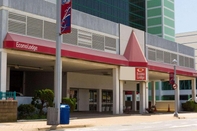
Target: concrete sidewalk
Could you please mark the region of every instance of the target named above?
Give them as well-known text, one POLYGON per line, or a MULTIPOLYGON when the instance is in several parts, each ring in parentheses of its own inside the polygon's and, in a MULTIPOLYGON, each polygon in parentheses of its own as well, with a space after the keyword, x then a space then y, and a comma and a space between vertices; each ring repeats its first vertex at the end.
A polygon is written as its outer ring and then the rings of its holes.
MULTIPOLYGON (((179 118, 173 117, 173 113, 171 114, 150 114, 142 115, 138 114, 116 115, 111 115, 107 114, 102 116, 102 117, 90 116, 88 117, 85 113, 84 117, 76 118, 71 119, 69 125, 59 125, 56 127, 57 129, 64 128, 77 128, 81 127, 98 126, 114 125, 129 124, 135 124, 145 122, 167 121, 171 120, 180 119, 188 119, 197 118, 197 113, 179 113, 179 118), (86 115, 86 119, 85 117, 86 115)), ((0 123, 0 131, 44 131, 52 129, 52 126, 48 125, 46 125, 46 120, 32 120, 30 121, 20 121, 13 123, 0 123)))

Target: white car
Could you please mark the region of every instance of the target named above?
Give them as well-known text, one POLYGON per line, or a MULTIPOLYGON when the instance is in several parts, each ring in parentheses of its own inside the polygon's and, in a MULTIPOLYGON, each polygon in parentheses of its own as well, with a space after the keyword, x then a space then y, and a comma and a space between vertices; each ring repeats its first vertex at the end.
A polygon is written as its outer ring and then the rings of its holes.
MULTIPOLYGON (((186 101, 192 101, 192 98, 190 98, 186 101)), ((197 103, 197 96, 195 99, 195 103, 197 103)))

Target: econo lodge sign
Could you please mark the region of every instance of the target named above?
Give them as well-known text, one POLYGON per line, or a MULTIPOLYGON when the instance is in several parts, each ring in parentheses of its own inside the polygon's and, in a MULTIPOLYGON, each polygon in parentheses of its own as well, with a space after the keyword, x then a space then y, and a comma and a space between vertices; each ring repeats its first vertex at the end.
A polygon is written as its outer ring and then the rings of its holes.
POLYGON ((135 80, 146 80, 146 68, 135 68, 135 80))

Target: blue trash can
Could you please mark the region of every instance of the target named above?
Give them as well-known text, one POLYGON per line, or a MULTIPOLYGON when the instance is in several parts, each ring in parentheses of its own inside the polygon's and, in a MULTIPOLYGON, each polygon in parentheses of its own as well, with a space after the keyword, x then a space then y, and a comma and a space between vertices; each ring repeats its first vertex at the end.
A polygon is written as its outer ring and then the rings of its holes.
POLYGON ((61 104, 60 107, 60 124, 69 124, 70 114, 70 109, 69 105, 63 104, 61 104))

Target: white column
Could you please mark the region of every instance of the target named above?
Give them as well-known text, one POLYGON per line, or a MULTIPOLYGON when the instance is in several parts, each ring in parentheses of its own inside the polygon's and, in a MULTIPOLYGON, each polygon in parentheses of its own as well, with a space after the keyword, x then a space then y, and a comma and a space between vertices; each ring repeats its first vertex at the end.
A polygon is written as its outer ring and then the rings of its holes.
POLYGON ((152 93, 151 94, 152 96, 152 100, 151 105, 155 105, 156 100, 155 97, 155 81, 152 81, 151 83, 152 87, 152 91, 151 89, 152 93))
POLYGON ((192 100, 194 100, 195 102, 196 96, 196 78, 195 78, 191 80, 192 84, 192 100))
POLYGON ((97 111, 102 112, 102 89, 98 89, 97 92, 97 111))
POLYGON ((145 93, 145 108, 148 108, 149 106, 149 97, 148 86, 148 82, 146 82, 145 93))
POLYGON ((119 79, 118 68, 113 68, 113 114, 119 114, 119 93, 120 95, 119 90, 119 79))
POLYGON ((162 91, 162 81, 159 81, 159 100, 162 100, 162 94, 163 96, 162 91))
MULTIPOLYGON (((123 107, 126 107, 125 106, 125 100, 126 102, 125 95, 125 91, 123 89, 123 107)), ((123 85, 123 87, 124 87, 124 86, 123 85)), ((125 108, 123 108, 123 109, 124 109, 125 108)))
POLYGON ((132 91, 132 111, 136 111, 137 110, 136 107, 136 91, 132 91))
POLYGON ((70 98, 70 91, 69 78, 69 72, 67 72, 66 81, 66 97, 69 98, 70 98))
POLYGON ((120 81, 120 108, 119 106, 120 110, 120 114, 123 114, 123 89, 124 81, 120 81))
MULTIPOLYGON (((7 78, 6 82, 7 80, 6 85, 6 90, 9 91, 10 89, 10 67, 7 67, 7 78)), ((24 93, 24 92, 23 91, 23 93, 24 93)))
POLYGON ((139 113, 142 114, 145 112, 145 89, 146 83, 144 82, 140 82, 140 104, 139 113))
POLYGON ((179 112, 181 108, 180 105, 181 107, 180 100, 180 86, 179 82, 180 84, 179 80, 179 76, 176 76, 177 89, 175 91, 175 102, 177 102, 177 111, 179 112))
POLYGON ((7 74, 7 53, 3 51, 1 51, 0 54, 0 91, 5 92, 6 92, 6 84, 7 82, 6 80, 7 76, 6 78, 7 74))

